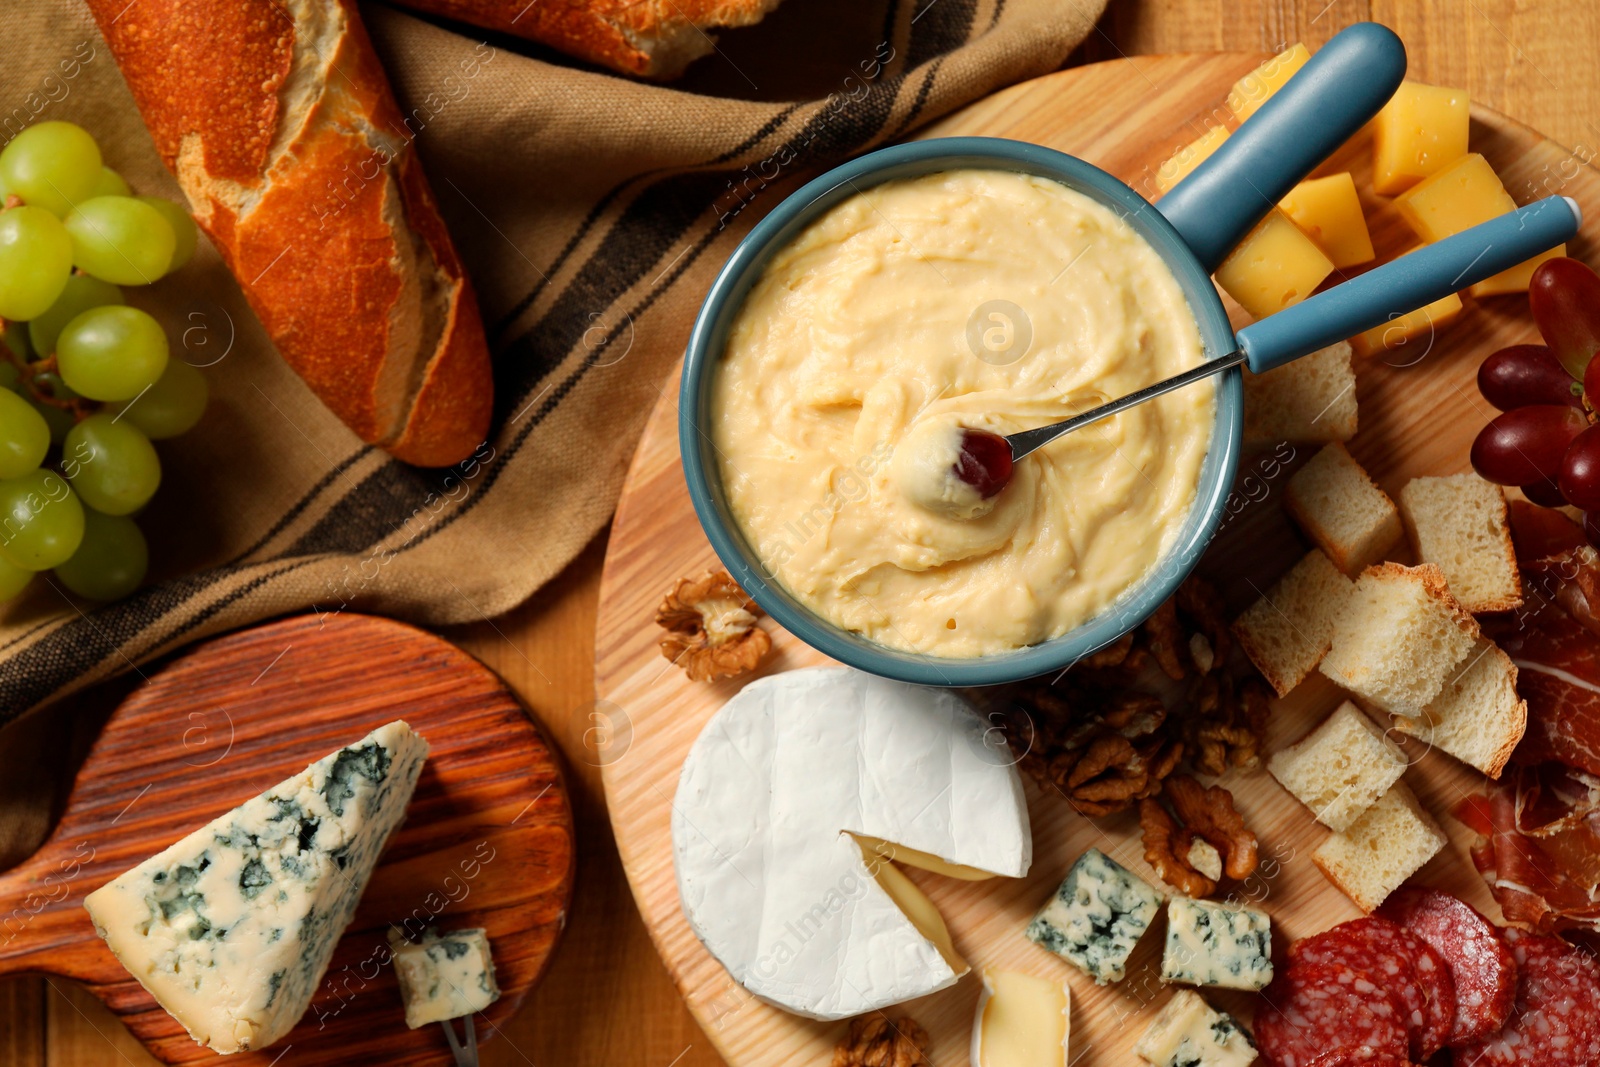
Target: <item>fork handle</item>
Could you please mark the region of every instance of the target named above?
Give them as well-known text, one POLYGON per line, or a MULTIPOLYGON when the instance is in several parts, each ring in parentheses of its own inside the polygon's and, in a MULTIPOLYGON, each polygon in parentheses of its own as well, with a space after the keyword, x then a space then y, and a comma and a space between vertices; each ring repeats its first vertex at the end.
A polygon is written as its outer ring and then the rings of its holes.
POLYGON ((1407 59, 1402 41, 1388 28, 1370 22, 1354 24, 1336 35, 1201 164, 1155 205, 1172 224, 1209 274, 1270 210, 1300 181, 1342 145, 1384 106, 1403 80, 1407 59))
POLYGON ((1526 260, 1575 236, 1582 221, 1578 203, 1567 197, 1551 196, 1409 253, 1240 330, 1235 339, 1251 371, 1261 373, 1430 304, 1526 260))

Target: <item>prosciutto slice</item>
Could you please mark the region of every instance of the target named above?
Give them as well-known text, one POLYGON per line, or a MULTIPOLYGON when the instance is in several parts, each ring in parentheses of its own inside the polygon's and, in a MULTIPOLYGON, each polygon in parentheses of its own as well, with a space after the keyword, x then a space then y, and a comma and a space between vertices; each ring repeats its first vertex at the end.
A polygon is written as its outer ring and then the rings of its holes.
POLYGON ((1528 726, 1523 738, 1513 756, 1513 762, 1530 766, 1553 760, 1600 776, 1600 638, 1568 613, 1551 604, 1544 611, 1520 617, 1520 627, 1491 624, 1486 629, 1518 667, 1517 691, 1528 703, 1528 726))
POLYGON ((1507 920, 1544 932, 1578 928, 1600 931, 1600 554, 1587 544, 1580 528, 1560 513, 1517 502, 1511 505, 1512 530, 1524 579, 1526 605, 1518 612, 1485 620, 1485 629, 1518 665, 1517 691, 1528 703, 1528 728, 1503 777, 1483 796, 1468 799, 1458 813, 1483 836, 1473 851, 1474 862, 1490 884, 1507 920))
POLYGON ((1512 765, 1499 782, 1491 783, 1489 796, 1471 798, 1458 814, 1482 836, 1471 852, 1475 864, 1487 880, 1508 922, 1519 923, 1545 934, 1568 929, 1600 930, 1600 778, 1554 763, 1534 767, 1512 765))

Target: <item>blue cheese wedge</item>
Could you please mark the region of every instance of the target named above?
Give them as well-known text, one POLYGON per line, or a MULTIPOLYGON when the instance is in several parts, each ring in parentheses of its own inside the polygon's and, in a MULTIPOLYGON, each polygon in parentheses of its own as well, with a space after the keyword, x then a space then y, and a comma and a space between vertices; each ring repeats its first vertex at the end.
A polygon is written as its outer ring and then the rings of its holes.
POLYGON ((196 831, 88 896, 84 906, 116 958, 199 1043, 223 1054, 264 1047, 286 1034, 304 1013, 390 835, 401 822, 430 747, 399 720, 330 755, 196 831))
POLYGON ((1264 911, 1175 896, 1168 906, 1168 928, 1162 965, 1163 981, 1244 990, 1257 990, 1266 987, 1273 977, 1270 918, 1264 911))
POLYGON ((1026 937, 1068 961, 1102 985, 1123 979, 1129 956, 1159 910, 1163 898, 1160 892, 1094 848, 1087 850, 1073 866, 1063 883, 1026 929, 1026 937))
POLYGON ((1247 1067, 1257 1059, 1257 1052, 1247 1032, 1228 1014, 1214 1010, 1207 1002, 1192 990, 1182 989, 1176 992, 1153 1021, 1135 1046, 1134 1051, 1155 1067, 1247 1067))
POLYGON ((391 928, 389 939, 408 1027, 414 1028, 481 1012, 500 997, 486 930, 477 928, 441 934, 428 930, 420 942, 408 941, 400 930, 391 928))

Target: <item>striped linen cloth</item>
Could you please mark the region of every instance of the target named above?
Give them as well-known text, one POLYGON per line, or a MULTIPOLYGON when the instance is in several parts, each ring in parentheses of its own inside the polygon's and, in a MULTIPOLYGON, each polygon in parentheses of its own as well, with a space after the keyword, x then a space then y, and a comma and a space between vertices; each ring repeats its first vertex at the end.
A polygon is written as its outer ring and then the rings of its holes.
MULTIPOLYGON (((0 611, 0 724, 58 697, 125 672, 197 639, 285 613, 363 610, 438 626, 489 618, 512 609, 560 571, 607 523, 648 410, 664 392, 710 278, 756 219, 817 170, 889 141, 1003 86, 1056 69, 1092 28, 1105 0, 879 0, 869 41, 846 59, 827 18, 804 19, 805 0, 790 0, 772 18, 803 26, 814 40, 785 40, 764 66, 718 54, 703 58, 681 86, 641 83, 579 67, 531 46, 365 4, 363 14, 389 72, 438 200, 477 287, 496 363, 497 403, 493 434, 473 458, 449 470, 414 470, 359 442, 282 364, 217 255, 204 242, 190 267, 129 297, 165 322, 177 356, 203 368, 214 393, 211 410, 193 433, 161 444, 164 485, 140 521, 152 545, 152 581, 116 605, 73 603, 57 583, 42 581, 0 611), (749 100, 796 82, 792 65, 832 90, 797 103, 749 100), (688 91, 698 80, 725 93, 688 91)), ((33 121, 62 118, 87 126, 137 192, 183 199, 155 153, 108 51, 78 0, 32 0, 0 10, 8 54, 0 70, 0 140, 33 121)))

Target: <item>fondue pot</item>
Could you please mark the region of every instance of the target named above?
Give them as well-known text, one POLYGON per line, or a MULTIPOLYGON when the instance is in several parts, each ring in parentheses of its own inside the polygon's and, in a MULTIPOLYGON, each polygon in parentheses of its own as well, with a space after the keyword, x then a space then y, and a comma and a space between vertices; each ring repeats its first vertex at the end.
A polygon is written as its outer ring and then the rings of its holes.
POLYGON ((1209 361, 1239 354, 1254 373, 1265 371, 1433 302, 1572 237, 1581 221, 1573 201, 1554 196, 1407 255, 1235 332, 1210 276, 1228 254, 1289 191, 1378 112, 1400 84, 1407 64, 1401 41, 1385 27, 1365 22, 1338 34, 1189 176, 1154 206, 1122 181, 1078 158, 1033 144, 992 138, 945 138, 906 143, 864 155, 817 178, 784 200, 740 243, 709 290, 688 342, 681 385, 679 436, 685 477, 700 523, 730 575, 779 623, 813 648, 863 671, 918 684, 956 686, 999 684, 1062 670, 1137 626, 1177 589, 1197 563, 1223 519, 1240 455, 1243 399, 1241 371, 1235 366, 1219 375, 1210 445, 1188 515, 1167 555, 1105 611, 1057 638, 1011 652, 961 660, 895 650, 837 626, 809 609, 774 577, 745 538, 725 499, 710 418, 714 380, 731 325, 772 255, 837 204, 883 182, 954 170, 1008 170, 1054 180, 1114 210, 1161 255, 1184 291, 1209 361))

